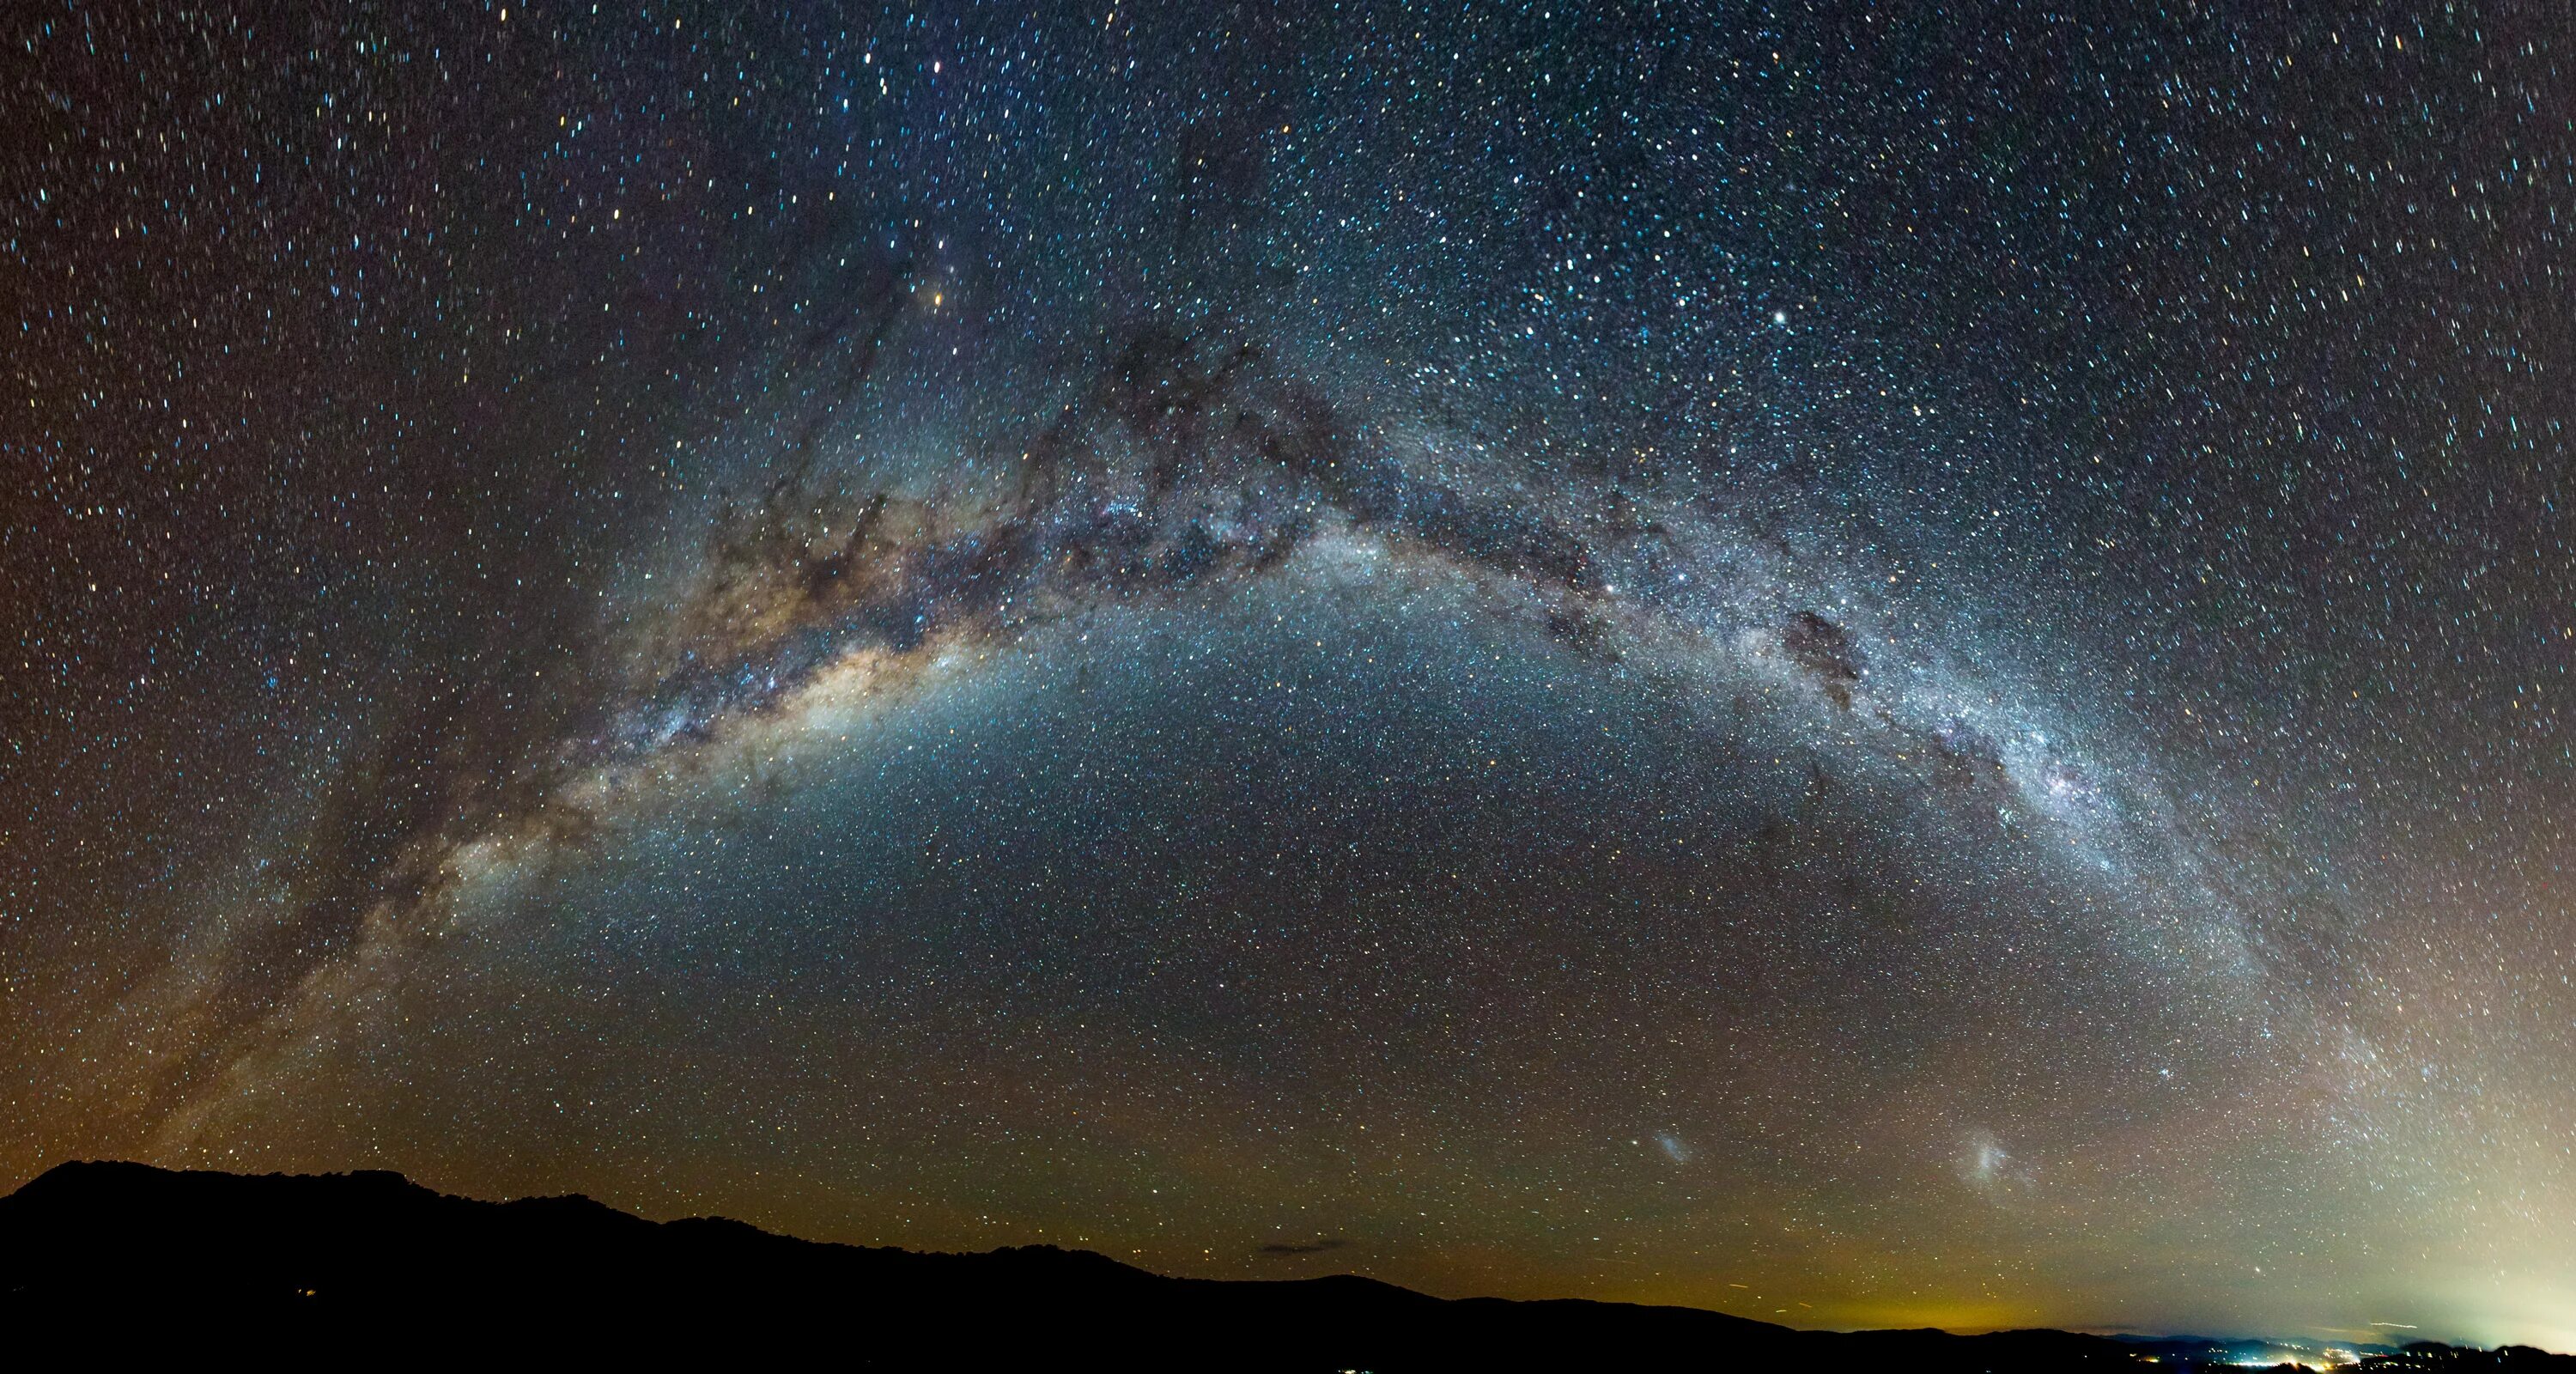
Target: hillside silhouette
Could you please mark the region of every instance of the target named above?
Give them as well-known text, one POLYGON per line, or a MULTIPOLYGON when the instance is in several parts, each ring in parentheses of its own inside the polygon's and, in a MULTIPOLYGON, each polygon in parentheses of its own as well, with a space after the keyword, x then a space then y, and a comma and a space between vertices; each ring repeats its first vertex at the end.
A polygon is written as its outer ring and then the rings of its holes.
MULTIPOLYGON (((20 1341, 79 1341, 103 1351, 210 1336, 230 1348, 278 1353, 352 1350, 374 1357, 450 1353, 795 1351, 823 1364, 863 1368, 1126 1367, 1297 1371, 1606 1368, 1742 1370, 1853 1368, 1983 1373, 2192 1367, 2184 1351, 2053 1330, 1958 1336, 1936 1331, 1807 1332, 1697 1309, 1579 1301, 1442 1300, 1355 1275, 1271 1282, 1160 1277, 1092 1253, 1044 1246, 945 1255, 800 1241, 720 1218, 653 1223, 576 1195, 493 1203, 438 1194, 389 1172, 301 1176, 176 1172, 130 1163, 68 1163, 0 1200, 0 1317, 20 1341)), ((2529 1352, 2462 1352, 2427 1345, 2388 1361, 2402 1368, 2576 1369, 2576 1361, 2529 1352)))

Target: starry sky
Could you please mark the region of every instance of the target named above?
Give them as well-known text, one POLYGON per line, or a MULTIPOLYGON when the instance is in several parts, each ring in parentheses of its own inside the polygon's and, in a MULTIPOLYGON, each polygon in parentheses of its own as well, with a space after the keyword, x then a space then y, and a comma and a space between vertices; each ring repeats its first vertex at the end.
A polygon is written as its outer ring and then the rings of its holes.
POLYGON ((1805 1326, 2018 1325, 2576 1344, 2576 927, 2561 872, 2575 800, 2570 428, 2576 397, 2576 23, 2559 4, 1330 3, 177 5, 36 0, 0 19, 0 325, 0 1185, 83 1155, 252 1170, 384 1167, 479 1196, 579 1190, 656 1217, 716 1211, 810 1237, 945 1249, 1056 1241, 1178 1274, 1266 1278, 1355 1270, 1436 1292, 1685 1302, 1805 1326))

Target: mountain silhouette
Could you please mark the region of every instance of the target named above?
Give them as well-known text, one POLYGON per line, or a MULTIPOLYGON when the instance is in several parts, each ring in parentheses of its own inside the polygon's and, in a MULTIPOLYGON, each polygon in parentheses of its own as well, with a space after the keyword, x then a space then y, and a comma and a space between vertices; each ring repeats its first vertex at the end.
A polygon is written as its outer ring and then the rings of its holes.
MULTIPOLYGON (((1357 1275, 1267 1282, 1160 1277, 1092 1253, 1041 1246, 954 1255, 805 1242, 720 1218, 653 1223, 576 1195, 492 1203, 439 1194, 387 1171, 305 1176, 175 1172, 132 1163, 65 1163, 0 1200, 0 1316, 18 1347, 75 1342, 100 1353, 203 1341, 237 1353, 411 1357, 798 1352, 799 1362, 884 1369, 1087 1368, 1251 1370, 1668 1369, 1735 1370, 1857 1368, 1986 1373, 2191 1367, 2166 1347, 2151 1367, 2141 1345, 2049 1330, 1959 1336, 1937 1331, 1807 1332, 1697 1309, 1583 1301, 1442 1300, 1357 1275)), ((2576 1369, 2576 1362, 2530 1352, 2539 1368, 2576 1369)))

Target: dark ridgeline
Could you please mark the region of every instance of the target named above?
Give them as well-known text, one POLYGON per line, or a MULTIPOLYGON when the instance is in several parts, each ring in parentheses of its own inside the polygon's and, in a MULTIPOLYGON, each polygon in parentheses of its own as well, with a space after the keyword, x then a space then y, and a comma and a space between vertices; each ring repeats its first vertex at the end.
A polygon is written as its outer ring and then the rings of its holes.
MULTIPOLYGON (((576 1196, 491 1203, 440 1195, 388 1172, 301 1176, 174 1172, 121 1162, 62 1164, 0 1202, 0 1315, 17 1350, 79 1343, 95 1358, 183 1343, 218 1351, 321 1355, 343 1348, 370 1360, 441 1353, 792 1351, 831 1364, 900 1368, 1092 1367, 1291 1370, 1602 1369, 2013 1371, 2191 1368, 2187 1351, 2049 1330, 1962 1337, 1935 1331, 1811 1333, 1701 1310, 1580 1301, 1441 1300, 1361 1277, 1231 1282, 1159 1277, 1091 1253, 1035 1246, 960 1256, 811 1243, 716 1218, 653 1223, 576 1196)), ((2566 1357, 2414 1346, 2388 1363, 2415 1369, 2576 1369, 2566 1357)))

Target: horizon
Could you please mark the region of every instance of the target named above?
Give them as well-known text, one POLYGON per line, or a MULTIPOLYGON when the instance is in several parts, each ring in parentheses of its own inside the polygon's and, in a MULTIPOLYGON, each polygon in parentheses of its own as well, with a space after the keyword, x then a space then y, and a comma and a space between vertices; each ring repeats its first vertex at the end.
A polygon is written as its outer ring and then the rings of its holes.
MULTIPOLYGON (((2418 1341, 2461 1348, 2475 1348, 2472 1342, 2408 1330, 2363 1335, 2276 1330, 2242 1333, 2145 1330, 2114 1325, 2043 1328, 2010 1325, 1978 1328, 1924 1327, 1824 1327, 1772 1322, 1767 1318, 1708 1304, 1636 1304, 1677 1306, 1788 1327, 1793 1330, 1843 1333, 1929 1329, 1965 1336, 2044 1329, 2144 1342, 2206 1341, 2218 1345, 2243 1344, 2269 1345, 2286 1356, 2337 1349, 2349 1352, 2357 1348, 2397 1350, 2418 1341)), ((447 1192, 395 1170, 358 1168, 317 1173, 275 1172, 255 1175, 195 1165, 179 1172, 204 1172, 234 1178, 316 1179, 344 1178, 367 1172, 389 1175, 407 1186, 439 1195, 495 1206, 517 1201, 582 1201, 659 1225, 682 1220, 717 1220, 755 1225, 742 1219, 711 1213, 687 1213, 671 1216, 653 1216, 624 1209, 584 1193, 483 1197, 447 1192)), ((988 1254, 1011 1248, 1033 1248, 1085 1254, 1167 1277, 1194 1277, 1138 1265, 1100 1251, 1046 1241, 1018 1245, 998 1245, 979 1250, 925 1250, 885 1241, 869 1242, 840 1241, 757 1227, 764 1234, 808 1244, 828 1246, 883 1247, 889 1245, 913 1254, 988 1254)), ((1294 1282, 1333 1277, 1354 1277, 1382 1283, 1387 1281, 1353 1268, 1319 1274, 1218 1276, 1216 1281, 1255 1283, 1294 1282)), ((60 1161, 39 1172, 39 1178, 55 1169, 103 1165, 133 1165, 158 1170, 164 1167, 130 1160, 82 1159, 60 1161)), ((1498 1297, 1484 1292, 1444 1293, 1426 1289, 1409 1290, 1448 1300, 1498 1297)), ((0 1199, 35 1181, 32 1177, 0 1190, 0 1199)), ((1586 1298, 1599 1303, 1626 1304, 1633 1300, 1614 1298, 1586 1298)), ((2265 1364, 2296 1363, 2295 1357, 2265 1364)), ((1564 1295, 1539 1295, 1541 1301, 1564 1295)), ((1526 1297, 1514 1297, 1506 1301, 1531 1301, 1526 1297)), ((2551 1351, 2556 1354, 2575 1355, 2572 1351, 2551 1351)))
POLYGON ((26 61, 0 97, 0 258, 21 264, 0 462, 0 1180, 78 1155, 261 1171, 388 1167, 468 1196, 582 1193, 639 1214, 722 1213, 783 1233, 955 1250, 1066 1242, 1165 1273, 1254 1277, 1353 1267, 1420 1292, 1654 1300, 1825 1328, 2441 1331, 2447 1341, 2576 1351, 2576 694, 2576 32, 2551 2, 2468 0, 2415 10, 2251 4, 1376 0, 1050 5, 495 1, 396 14, 60 0, 0 20, 26 61))
MULTIPOLYGON (((2358 1332, 2275 1329, 2245 1332, 2158 1330, 2114 1323, 2042 1327, 2023 1325, 1967 1326, 1805 1326, 1719 1305, 1580 1295, 1586 1301, 1647 1306, 1678 1306, 1808 1331, 1851 1332, 1932 1329, 1965 1336, 2042 1329, 2151 1342, 2208 1341, 2214 1344, 2265 1344, 2296 1352, 2303 1343, 2324 1349, 2399 1349, 2418 1341, 2464 1348, 2486 1348, 2464 1338, 2379 1322, 2358 1332)), ((581 1200, 659 1225, 682 1220, 724 1220, 754 1226, 765 1234, 818 1246, 893 1247, 914 1254, 986 1254, 1009 1248, 1040 1248, 1087 1254, 1167 1277, 1208 1277, 1223 1282, 1290 1282, 1329 1277, 1355 1277, 1383 1283, 1390 1281, 1356 1268, 1332 1269, 1325 1273, 1196 1275, 1138 1264, 1134 1259, 1055 1240, 998 1243, 977 1250, 939 1250, 904 1245, 898 1240, 843 1240, 776 1229, 743 1218, 710 1212, 687 1212, 657 1216, 579 1192, 483 1196, 447 1191, 396 1170, 363 1166, 320 1172, 270 1172, 256 1175, 195 1164, 179 1172, 208 1172, 228 1177, 335 1178, 365 1172, 389 1174, 411 1188, 490 1205, 526 1200, 581 1200)), ((1443 1292, 1436 1288, 1393 1285, 1447 1300, 1501 1297, 1508 1301, 1541 1301, 1578 1295, 1550 1293, 1505 1295, 1482 1291, 1443 1292)), ((95 1165, 135 1165, 159 1170, 167 1167, 133 1160, 76 1159, 59 1161, 39 1171, 35 1178, 56 1169, 95 1165)), ((0 1188, 2 1198, 36 1180, 29 1178, 0 1188)), ((1347 1247, 1333 1246, 1330 1253, 1347 1253, 1347 1247)), ((2576 1351, 2549 1350, 2556 1354, 2576 1356, 2576 1351)))

